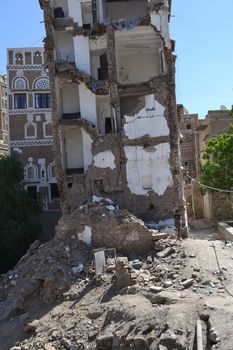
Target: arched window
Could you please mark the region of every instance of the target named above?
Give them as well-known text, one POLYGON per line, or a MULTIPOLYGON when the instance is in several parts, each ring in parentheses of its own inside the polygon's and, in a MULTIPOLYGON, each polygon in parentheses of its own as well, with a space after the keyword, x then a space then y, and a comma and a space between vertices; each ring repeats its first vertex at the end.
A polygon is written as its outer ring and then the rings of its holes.
POLYGON ((48 121, 44 123, 43 126, 43 130, 44 138, 51 138, 52 136, 52 122, 50 121, 48 121))
POLYGON ((42 64, 42 53, 40 51, 36 51, 33 56, 33 63, 36 64, 42 64))
POLYGON ((36 181, 38 178, 38 170, 37 166, 31 163, 25 166, 25 180, 30 181, 36 181))
POLYGON ((15 58, 15 64, 18 65, 23 65, 24 63, 23 54, 21 53, 16 53, 15 58))
POLYGON ((37 127, 36 123, 35 123, 31 121, 26 124, 25 125, 25 138, 28 139, 33 139, 37 137, 37 127))
POLYGON ((27 83, 25 79, 23 78, 16 78, 14 81, 14 83, 13 88, 17 90, 26 90, 27 86, 27 83))
POLYGON ((34 82, 34 89, 37 90, 49 90, 49 80, 46 78, 41 78, 39 79, 35 81, 37 82, 34 82))
POLYGON ((56 181, 55 170, 55 163, 54 161, 52 162, 48 165, 48 176, 49 182, 53 182, 51 183, 58 182, 56 181))

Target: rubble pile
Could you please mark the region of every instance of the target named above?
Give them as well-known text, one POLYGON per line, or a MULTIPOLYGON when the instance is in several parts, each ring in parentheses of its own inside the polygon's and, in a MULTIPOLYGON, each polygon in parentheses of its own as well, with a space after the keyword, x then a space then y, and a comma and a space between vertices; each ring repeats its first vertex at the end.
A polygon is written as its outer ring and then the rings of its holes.
POLYGON ((79 235, 80 239, 87 243, 91 243, 93 247, 103 247, 112 248, 116 248, 118 252, 129 255, 146 253, 153 249, 153 243, 152 236, 155 231, 147 228, 144 224, 144 222, 128 212, 127 210, 121 209, 109 199, 102 199, 104 198, 94 196, 92 202, 88 202, 75 210, 71 214, 63 215, 59 221, 56 230, 56 237, 62 239, 71 233, 79 235), (87 239, 87 230, 89 230, 91 236, 91 240, 87 239))
MULTIPOLYGON (((101 275, 96 275, 93 259, 97 250, 81 241, 80 231, 61 230, 61 225, 54 240, 44 244, 36 241, 17 265, 13 271, 1 276, 0 285, 0 350, 105 350, 142 350, 146 349, 157 350, 184 350, 195 349, 197 321, 201 328, 203 337, 203 349, 231 349, 232 309, 232 298, 227 291, 231 285, 232 275, 229 261, 225 260, 220 272, 214 258, 214 250, 211 242, 194 240, 178 241, 176 236, 154 231, 152 233, 153 248, 146 254, 130 255, 124 256, 117 251, 116 257, 106 257, 106 264, 101 275)), ((96 204, 89 204, 80 209, 77 214, 78 219, 82 216, 84 228, 92 218, 94 228, 103 213, 110 216, 108 220, 116 220, 117 215, 122 215, 113 204, 103 202, 96 204), (107 209, 106 205, 114 206, 114 210, 107 209)), ((233 254, 233 250, 218 240, 213 247, 222 258, 233 254)), ((124 216, 132 222, 133 216, 124 216)))

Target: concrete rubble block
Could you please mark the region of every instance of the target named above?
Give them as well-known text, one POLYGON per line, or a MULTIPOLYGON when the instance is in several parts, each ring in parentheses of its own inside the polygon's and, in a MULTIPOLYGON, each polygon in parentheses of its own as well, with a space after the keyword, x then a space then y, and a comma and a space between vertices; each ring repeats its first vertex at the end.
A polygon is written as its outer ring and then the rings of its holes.
POLYGON ((126 257, 118 257, 116 260, 116 286, 118 290, 119 290, 128 286, 132 284, 131 278, 130 275, 130 269, 131 269, 129 265, 128 258, 126 257))
POLYGON ((56 348, 50 343, 48 343, 44 345, 44 350, 56 350, 56 348))
POLYGON ((169 235, 168 233, 159 233, 155 232, 153 233, 152 234, 152 239, 155 241, 162 239, 166 239, 169 235))
POLYGON ((34 320, 33 321, 28 323, 25 328, 25 332, 29 333, 31 332, 35 332, 36 330, 40 325, 40 321, 36 319, 34 320))
POLYGON ((160 258, 165 258, 169 256, 175 252, 175 251, 172 247, 168 247, 162 251, 157 253, 157 257, 160 258))
POLYGON ((150 292, 157 293, 161 292, 163 289, 163 287, 161 286, 151 286, 149 289, 150 292))
POLYGON ((97 350, 107 349, 111 349, 112 347, 113 339, 113 335, 110 333, 106 333, 108 334, 99 335, 96 340, 97 348, 97 350))
POLYGON ((186 280, 181 282, 180 285, 185 288, 189 288, 194 283, 194 279, 192 278, 188 279, 186 279, 186 280))

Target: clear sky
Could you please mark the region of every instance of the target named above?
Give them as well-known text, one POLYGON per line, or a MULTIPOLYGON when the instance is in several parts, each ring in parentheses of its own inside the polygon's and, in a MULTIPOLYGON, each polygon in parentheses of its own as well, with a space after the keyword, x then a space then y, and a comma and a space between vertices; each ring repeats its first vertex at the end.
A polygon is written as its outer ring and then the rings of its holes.
MULTIPOLYGON (((183 103, 190 113, 199 113, 201 117, 206 114, 208 110, 217 109, 222 105, 229 107, 233 104, 233 21, 232 17, 233 9, 233 0, 173 0, 172 13, 170 28, 172 37, 176 42, 177 66, 177 103, 183 103)), ((38 0, 8 0, 1 3, 2 17, 0 23, 0 31, 1 35, 0 46, 0 72, 5 74, 6 58, 6 47, 15 47, 42 46, 42 40, 44 32, 43 15, 38 0)))

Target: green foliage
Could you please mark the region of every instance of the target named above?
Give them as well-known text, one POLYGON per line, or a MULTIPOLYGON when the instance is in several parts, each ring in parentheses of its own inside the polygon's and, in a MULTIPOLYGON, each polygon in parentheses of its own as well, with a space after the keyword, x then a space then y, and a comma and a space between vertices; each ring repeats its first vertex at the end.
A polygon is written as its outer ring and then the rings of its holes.
POLYGON ((205 185, 224 190, 233 190, 233 126, 231 125, 228 133, 222 134, 217 137, 211 138, 207 144, 203 157, 201 182, 205 185))
POLYGON ((15 158, 6 156, 0 158, 0 273, 6 272, 8 269, 13 267, 18 260, 25 252, 29 246, 37 237, 40 230, 40 225, 38 224, 37 215, 40 209, 38 203, 33 200, 26 192, 21 184, 23 173, 21 167, 21 163, 15 158))

